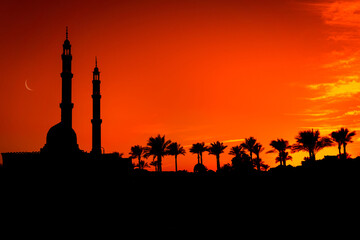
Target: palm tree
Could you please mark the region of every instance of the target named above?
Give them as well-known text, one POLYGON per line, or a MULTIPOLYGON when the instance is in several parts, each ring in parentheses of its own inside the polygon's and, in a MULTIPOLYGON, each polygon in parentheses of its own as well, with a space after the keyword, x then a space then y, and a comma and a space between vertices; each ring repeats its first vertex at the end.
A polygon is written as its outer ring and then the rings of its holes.
POLYGON ((204 142, 200 143, 193 144, 189 151, 192 153, 197 154, 198 158, 198 164, 203 164, 203 162, 202 153, 206 151, 207 149, 207 147, 206 147, 204 142))
POLYGON ((145 148, 143 148, 143 147, 139 145, 136 145, 131 147, 131 152, 129 153, 131 158, 137 158, 138 160, 138 165, 139 169, 142 169, 142 166, 145 166, 145 162, 144 164, 141 164, 141 158, 144 154, 145 152, 145 148))
POLYGON ((280 152, 278 157, 276 157, 276 163, 279 162, 280 162, 280 165, 282 165, 281 162, 283 162, 283 165, 286 166, 286 162, 287 160, 291 160, 293 159, 292 156, 289 155, 289 152, 287 152, 283 151, 285 152, 280 152))
POLYGON ((150 167, 148 163, 143 160, 141 160, 139 164, 140 164, 139 167, 140 165, 139 169, 143 169, 148 168, 150 167))
POLYGON ((182 146, 176 142, 171 143, 168 147, 168 154, 171 155, 175 156, 175 170, 177 173, 177 156, 180 154, 185 155, 185 151, 183 147, 184 146, 182 146))
POLYGON ((315 154, 322 149, 326 147, 332 146, 333 142, 332 141, 329 137, 320 137, 320 133, 319 130, 315 130, 315 132, 312 128, 312 130, 308 130, 300 131, 298 135, 299 136, 295 136, 296 142, 292 147, 292 152, 305 151, 309 152, 309 160, 311 161, 315 161, 315 154))
POLYGON ((249 151, 251 162, 252 160, 252 154, 254 151, 254 147, 256 143, 256 139, 253 137, 248 137, 250 138, 245 138, 245 142, 240 145, 245 149, 249 151))
POLYGON ((229 155, 235 155, 235 157, 231 159, 232 163, 232 166, 235 171, 242 171, 243 173, 251 171, 253 169, 253 165, 251 161, 250 160, 250 156, 246 153, 245 152, 241 144, 237 146, 233 146, 230 150, 229 155))
POLYGON ((153 156, 155 161, 155 157, 157 158, 156 162, 157 166, 157 169, 160 173, 162 170, 162 157, 163 157, 168 154, 168 149, 167 149, 171 142, 170 140, 165 140, 165 134, 164 136, 160 136, 160 134, 156 137, 150 137, 148 141, 147 146, 145 149, 145 157, 153 156))
POLYGON ((346 128, 341 128, 339 131, 340 137, 341 135, 341 141, 343 146, 343 150, 344 158, 345 160, 347 156, 346 149, 346 145, 349 143, 353 142, 352 139, 352 137, 356 135, 356 133, 355 131, 349 132, 350 131, 346 128))
POLYGON ((256 166, 258 171, 260 171, 261 163, 260 154, 265 148, 261 145, 263 144, 257 143, 256 143, 253 148, 253 152, 254 152, 257 158, 256 157, 255 164, 256 166))
POLYGON ((211 143, 211 146, 207 148, 209 149, 207 151, 211 154, 216 156, 217 164, 217 171, 221 170, 220 169, 220 154, 224 152, 224 148, 225 149, 228 147, 221 142, 217 141, 218 142, 211 143))
POLYGON ((338 144, 339 158, 341 158, 341 151, 342 141, 342 137, 340 131, 340 130, 336 131, 333 131, 330 135, 332 139, 332 140, 338 144))
POLYGON ((245 155, 245 153, 242 146, 240 145, 236 146, 233 146, 230 150, 229 155, 233 155, 238 158, 242 156, 244 153, 245 155))
POLYGON ((273 153, 277 151, 278 152, 278 156, 276 159, 277 161, 275 162, 280 162, 280 165, 282 165, 286 166, 286 160, 282 157, 286 155, 285 154, 286 150, 291 148, 288 141, 281 138, 282 139, 279 139, 271 141, 270 146, 274 148, 273 149, 266 152, 267 153, 273 153))
MULTIPOLYGON (((159 165, 157 160, 155 158, 157 157, 153 156, 153 159, 150 163, 151 166, 154 166, 156 172, 157 170, 158 172, 158 165, 159 165)), ((149 156, 144 155, 145 158, 146 156, 146 158, 149 156)))

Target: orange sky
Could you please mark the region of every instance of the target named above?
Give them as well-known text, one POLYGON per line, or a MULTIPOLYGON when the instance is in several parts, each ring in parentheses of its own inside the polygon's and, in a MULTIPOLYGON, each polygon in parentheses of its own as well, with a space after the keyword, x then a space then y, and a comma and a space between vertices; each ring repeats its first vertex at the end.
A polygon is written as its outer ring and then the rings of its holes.
MULTIPOLYGON (((69 26, 69 39, 72 45, 73 65, 73 127, 76 131, 80 148, 86 151, 91 151, 92 83, 92 72, 96 54, 101 75, 101 90, 102 144, 106 152, 119 151, 127 157, 131 146, 138 144, 145 146, 148 138, 160 134, 185 146, 198 142, 226 141, 229 146, 220 158, 221 165, 230 162, 229 147, 240 144, 239 140, 252 135, 270 151, 269 142, 277 138, 285 138, 292 144, 298 131, 310 128, 319 129, 323 136, 343 126, 353 130, 360 130, 359 116, 360 78, 360 3, 355 1, 298 1, 294 0, 212 1, 171 1, 8 1, 0 2, 1 51, 0 110, 0 152, 19 151, 38 151, 45 143, 47 131, 60 120, 61 82, 61 58, 62 44, 65 38, 65 26, 69 26), (26 79, 32 91, 28 91, 24 85, 26 79)), ((197 156, 189 153, 178 158, 178 169, 192 170, 197 161, 197 156)), ((353 157, 360 154, 360 134, 347 149, 353 157)), ((217 169, 215 156, 204 154, 204 164, 211 169, 217 169)), ((174 159, 167 156, 163 162, 163 170, 174 170, 174 159)), ((274 167, 276 154, 261 154, 261 158, 268 164, 274 167)), ((318 153, 316 158, 337 153, 337 147, 332 147, 318 153)), ((297 153, 290 164, 299 165, 306 153, 297 153)))

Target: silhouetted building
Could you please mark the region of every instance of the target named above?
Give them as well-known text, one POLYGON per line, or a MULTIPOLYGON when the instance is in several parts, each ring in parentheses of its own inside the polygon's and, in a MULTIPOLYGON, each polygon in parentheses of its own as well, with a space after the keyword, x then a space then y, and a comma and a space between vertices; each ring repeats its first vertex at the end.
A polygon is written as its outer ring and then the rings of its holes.
POLYGON ((95 59, 95 67, 93 73, 93 91, 92 95, 93 103, 92 134, 92 148, 91 153, 87 153, 79 149, 76 133, 72 127, 72 110, 74 105, 72 102, 72 81, 73 75, 71 71, 71 65, 72 59, 70 42, 68 38, 68 30, 66 27, 66 38, 63 44, 62 59, 62 70, 61 74, 62 82, 62 91, 60 107, 61 109, 61 121, 49 129, 46 138, 46 143, 40 152, 20 152, 2 153, 4 168, 21 169, 27 171, 41 171, 44 169, 51 169, 55 171, 71 170, 87 172, 107 172, 111 171, 114 174, 127 172, 132 166, 130 158, 122 158, 119 153, 110 153, 106 154, 101 152, 101 126, 102 120, 100 117, 100 73, 97 64, 97 59, 95 59))
POLYGON ((91 155, 92 153, 94 157, 97 157, 101 155, 101 126, 102 120, 100 117, 100 101, 101 97, 100 90, 100 74, 99 70, 97 66, 97 58, 95 58, 95 67, 93 73, 93 78, 92 82, 93 86, 93 92, 92 96, 93 102, 93 119, 91 120, 92 126, 92 146, 91 155))
POLYGON ((62 82, 62 102, 60 103, 61 113, 61 122, 51 127, 47 134, 45 146, 40 150, 41 153, 46 155, 50 158, 57 158, 61 157, 72 158, 78 158, 80 155, 80 151, 77 142, 77 137, 75 132, 72 127, 72 110, 74 105, 71 99, 72 85, 72 81, 73 75, 71 71, 71 63, 72 59, 71 50, 71 46, 70 42, 68 38, 68 30, 66 27, 66 38, 63 45, 63 52, 61 56, 62 60, 62 70, 61 74, 62 82))

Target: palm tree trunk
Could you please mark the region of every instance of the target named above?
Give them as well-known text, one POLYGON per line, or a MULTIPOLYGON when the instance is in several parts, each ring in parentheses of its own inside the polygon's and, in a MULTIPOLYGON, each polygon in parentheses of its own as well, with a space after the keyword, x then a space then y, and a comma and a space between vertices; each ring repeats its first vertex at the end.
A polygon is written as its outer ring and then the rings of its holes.
POLYGON ((201 164, 203 164, 203 161, 202 152, 200 152, 201 164))
POLYGON ((220 158, 219 160, 220 155, 218 154, 216 155, 217 163, 217 171, 221 170, 220 169, 220 158))
POLYGON ((162 162, 161 164, 162 158, 161 160, 161 155, 158 155, 158 171, 161 172, 162 172, 162 162))
POLYGON ((198 164, 200 164, 200 153, 197 154, 198 160, 198 164))
POLYGON ((175 155, 175 172, 177 172, 177 155, 175 155))
POLYGON ((315 162, 316 161, 314 149, 312 152, 312 161, 315 162))
POLYGON ((341 158, 341 143, 338 143, 339 157, 340 160, 341 158))
POLYGON ((141 169, 141 164, 140 166, 141 162, 140 164, 141 160, 141 156, 139 154, 138 159, 139 169, 141 169))
POLYGON ((346 148, 346 143, 343 143, 343 151, 344 159, 348 158, 347 157, 346 148))
POLYGON ((310 149, 309 152, 309 161, 312 161, 312 153, 310 149))

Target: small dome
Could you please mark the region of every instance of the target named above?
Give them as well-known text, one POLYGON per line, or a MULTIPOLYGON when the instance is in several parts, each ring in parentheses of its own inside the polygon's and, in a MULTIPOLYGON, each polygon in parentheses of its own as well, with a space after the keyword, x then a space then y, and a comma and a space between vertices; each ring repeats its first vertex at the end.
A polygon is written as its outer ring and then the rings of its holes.
POLYGON ((62 122, 60 122, 49 129, 46 139, 46 143, 45 147, 47 152, 48 151, 54 153, 63 153, 68 152, 66 153, 72 152, 79 151, 79 148, 77 142, 77 137, 75 131, 70 127, 65 126, 62 122))

